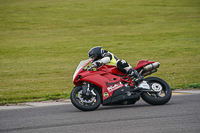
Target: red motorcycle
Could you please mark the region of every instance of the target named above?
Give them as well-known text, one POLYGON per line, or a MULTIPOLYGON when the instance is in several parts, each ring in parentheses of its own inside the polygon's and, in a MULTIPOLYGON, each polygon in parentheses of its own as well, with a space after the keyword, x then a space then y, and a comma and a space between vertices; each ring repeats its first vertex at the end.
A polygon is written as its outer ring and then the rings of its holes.
MULTIPOLYGON (((134 78, 126 74, 119 71, 117 67, 112 65, 103 65, 97 68, 93 68, 92 63, 92 59, 91 59, 81 61, 76 70, 73 76, 73 82, 75 86, 70 95, 71 103, 77 108, 83 111, 91 111, 96 109, 101 105, 99 104, 106 105, 121 105, 134 104, 142 97, 143 100, 149 104, 154 105, 161 105, 165 104, 170 100, 171 96, 171 89, 167 82, 157 77, 148 77, 144 79, 144 81, 137 83, 134 78)), ((159 62, 155 62, 146 60, 140 60, 134 68, 136 70, 144 77, 153 73, 156 72, 160 64, 159 62)))

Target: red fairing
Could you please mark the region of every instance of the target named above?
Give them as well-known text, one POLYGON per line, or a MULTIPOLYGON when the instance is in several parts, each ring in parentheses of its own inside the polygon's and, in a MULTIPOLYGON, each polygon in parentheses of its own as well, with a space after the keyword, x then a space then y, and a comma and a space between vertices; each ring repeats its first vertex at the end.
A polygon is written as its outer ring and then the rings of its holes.
POLYGON ((103 101, 104 100, 109 97, 112 96, 114 91, 124 86, 121 82, 121 78, 112 74, 108 73, 101 73, 103 74, 98 73, 96 74, 92 75, 82 78, 81 80, 87 81, 96 85, 102 88, 102 93, 103 95, 106 91, 109 95, 108 97, 103 97, 103 101))
POLYGON ((137 64, 134 69, 136 70, 140 68, 146 66, 144 65, 155 63, 154 61, 142 60, 140 60, 137 64))
MULTIPOLYGON (((83 71, 81 68, 77 74, 77 75, 81 75, 81 78, 77 80, 78 79, 74 80, 74 84, 76 85, 80 85, 85 81, 92 83, 102 88, 102 93, 103 95, 106 91, 109 94, 109 98, 111 95, 112 97, 113 92, 118 89, 124 86, 121 82, 121 78, 118 76, 111 74, 114 73, 120 75, 127 75, 118 70, 116 66, 108 65, 104 65, 100 67, 99 66, 98 71, 83 71)), ((103 97, 103 101, 104 100, 108 97, 103 97)))
POLYGON ((76 71, 73 77, 73 83, 76 85, 81 85, 82 83, 83 82, 79 82, 78 76, 80 72, 81 73, 83 70, 83 69, 85 66, 86 65, 93 60, 91 59, 92 60, 88 60, 84 65, 80 67, 80 69, 76 71))
POLYGON ((126 74, 120 71, 116 66, 110 65, 104 65, 98 68, 99 71, 105 71, 106 72, 115 74, 120 75, 126 75, 126 74))

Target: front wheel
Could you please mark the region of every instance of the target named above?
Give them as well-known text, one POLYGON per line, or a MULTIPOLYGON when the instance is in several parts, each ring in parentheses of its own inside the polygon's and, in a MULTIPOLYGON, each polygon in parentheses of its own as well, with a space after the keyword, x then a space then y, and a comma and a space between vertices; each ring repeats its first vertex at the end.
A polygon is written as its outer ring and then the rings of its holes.
POLYGON ((89 88, 91 89, 85 94, 83 94, 82 87, 80 86, 75 86, 70 95, 70 98, 73 105, 77 108, 83 111, 92 111, 96 109, 100 106, 101 100, 99 93, 93 88, 89 88))
POLYGON ((149 77, 145 79, 149 85, 151 89, 152 90, 155 92, 143 92, 141 95, 142 99, 146 102, 152 105, 162 105, 167 103, 171 98, 171 94, 172 94, 170 86, 169 87, 168 83, 161 79, 156 77, 149 77))

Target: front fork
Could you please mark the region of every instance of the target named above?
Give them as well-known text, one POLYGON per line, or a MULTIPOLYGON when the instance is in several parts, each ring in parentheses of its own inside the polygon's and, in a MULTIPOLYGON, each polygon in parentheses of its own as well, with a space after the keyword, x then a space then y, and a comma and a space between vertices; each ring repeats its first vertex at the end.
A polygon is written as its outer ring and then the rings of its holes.
POLYGON ((87 84, 83 84, 82 87, 82 91, 83 95, 89 96, 90 95, 96 96, 96 95, 93 90, 90 90, 90 83, 88 82, 85 83, 87 84))
POLYGON ((87 81, 85 85, 84 83, 82 86, 82 91, 84 95, 85 95, 90 92, 89 88, 90 90, 90 85, 87 81))

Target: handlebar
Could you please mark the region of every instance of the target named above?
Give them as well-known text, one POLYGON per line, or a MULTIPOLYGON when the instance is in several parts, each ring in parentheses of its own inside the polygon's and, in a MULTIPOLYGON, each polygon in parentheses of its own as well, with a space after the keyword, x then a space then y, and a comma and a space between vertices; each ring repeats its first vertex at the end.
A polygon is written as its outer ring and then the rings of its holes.
POLYGON ((93 68, 96 68, 93 66, 89 67, 88 65, 88 71, 93 71, 93 68))

